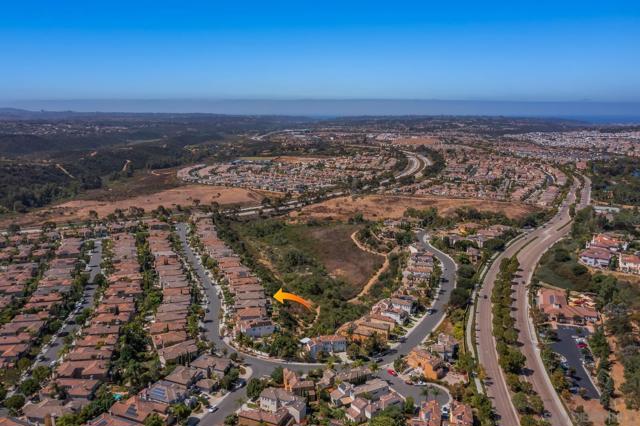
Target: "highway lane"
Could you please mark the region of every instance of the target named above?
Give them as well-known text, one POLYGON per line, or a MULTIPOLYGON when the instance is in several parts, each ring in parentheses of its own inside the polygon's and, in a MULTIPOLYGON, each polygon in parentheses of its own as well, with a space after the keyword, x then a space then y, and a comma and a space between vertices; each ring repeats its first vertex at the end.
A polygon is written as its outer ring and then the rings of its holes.
MULTIPOLYGON (((391 365, 398 356, 407 354, 430 334, 442 321, 446 315, 446 308, 451 292, 455 286, 456 270, 456 264, 450 257, 431 246, 428 242, 428 237, 424 232, 420 232, 418 236, 420 244, 434 253, 441 263, 446 281, 442 283, 440 291, 433 305, 433 314, 424 317, 417 327, 407 336, 405 341, 390 353, 384 356, 380 364, 384 366, 379 375, 387 381, 404 396, 412 396, 416 402, 421 400, 422 387, 407 385, 400 379, 386 373, 386 368, 391 365)), ((220 319, 219 314, 223 308, 217 294, 218 290, 201 263, 198 257, 188 243, 188 225, 181 223, 176 225, 177 233, 182 243, 183 253, 201 284, 208 300, 208 309, 205 314, 205 338, 214 343, 218 350, 226 349, 229 353, 238 352, 219 336, 220 319)), ((263 359, 248 354, 240 353, 252 371, 253 377, 269 376, 276 366, 290 367, 296 371, 306 372, 324 365, 291 362, 269 359, 263 359)), ((241 401, 246 397, 246 389, 242 388, 228 395, 218 406, 218 410, 214 413, 207 413, 201 420, 201 424, 219 424, 228 415, 236 411, 240 406, 241 401)), ((437 398, 445 403, 449 397, 442 392, 437 398)))
MULTIPOLYGON (((569 205, 577 201, 573 191, 568 197, 564 207, 560 210, 561 218, 557 223, 550 224, 545 230, 544 236, 538 239, 518 254, 518 258, 524 279, 523 283, 518 286, 516 293, 516 327, 519 331, 519 341, 523 343, 522 352, 526 357, 525 368, 529 373, 526 377, 543 400, 545 408, 549 416, 548 421, 553 425, 560 426, 570 424, 571 420, 560 398, 555 390, 545 369, 539 349, 537 335, 529 314, 530 305, 527 290, 536 267, 542 256, 551 246, 564 237, 570 232, 572 219, 569 214, 569 205)), ((585 187, 582 188, 580 204, 576 206, 576 210, 586 207, 590 202, 590 191, 591 181, 585 177, 585 187)))
MULTIPOLYGON (((494 283, 499 271, 500 262, 517 254, 521 269, 520 276, 525 279, 516 286, 514 296, 516 327, 519 331, 519 340, 523 344, 521 351, 526 357, 525 369, 529 372, 526 378, 543 400, 551 424, 560 426, 570 424, 569 418, 544 369, 537 345, 537 338, 529 317, 529 308, 526 284, 530 282, 533 271, 543 253, 556 242, 570 231, 569 205, 575 201, 575 195, 578 185, 577 179, 567 198, 555 216, 548 222, 514 243, 498 256, 489 268, 479 293, 478 304, 476 308, 476 340, 479 361, 486 373, 485 387, 488 395, 492 401, 500 423, 504 425, 518 425, 518 418, 503 373, 499 365, 495 339, 492 333, 491 295, 494 283)), ((583 188, 580 208, 589 203, 589 188, 583 188)), ((586 186, 590 186, 590 181, 585 177, 586 186)))

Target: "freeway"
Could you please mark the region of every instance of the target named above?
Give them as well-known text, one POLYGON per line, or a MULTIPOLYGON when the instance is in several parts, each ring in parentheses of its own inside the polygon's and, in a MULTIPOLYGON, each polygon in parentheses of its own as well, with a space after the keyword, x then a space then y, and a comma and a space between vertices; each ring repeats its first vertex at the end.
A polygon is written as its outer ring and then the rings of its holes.
MULTIPOLYGON (((486 373, 485 387, 488 395, 492 401, 500 424, 511 426, 519 424, 518 415, 512 402, 510 392, 499 364, 495 338, 492 332, 492 315, 491 296, 495 280, 499 271, 499 266, 502 260, 517 255, 520 265, 519 279, 514 292, 514 311, 522 353, 526 356, 525 379, 532 384, 533 388, 543 400, 548 421, 553 425, 564 425, 571 424, 569 417, 551 383, 542 363, 537 342, 537 337, 529 316, 529 303, 527 287, 536 265, 544 252, 569 232, 571 219, 569 213, 570 206, 575 200, 579 183, 576 178, 569 194, 555 216, 548 222, 512 244, 496 258, 489 268, 479 293, 475 319, 476 329, 476 342, 479 361, 486 373)), ((582 190, 580 205, 576 208, 582 208, 590 203, 590 180, 585 177, 585 184, 582 190)))
POLYGON ((406 168, 401 172, 394 176, 396 180, 409 176, 414 175, 420 172, 427 166, 432 164, 430 160, 426 157, 420 154, 414 152, 408 151, 402 151, 408 158, 408 163, 406 168))
MULTIPOLYGON (((387 374, 385 370, 399 356, 408 354, 412 348, 421 343, 442 322, 446 315, 446 308, 451 292, 455 286, 457 265, 450 257, 431 246, 428 242, 428 237, 423 231, 418 234, 419 243, 432 252, 441 263, 445 280, 442 284, 437 297, 432 306, 433 313, 424 317, 420 322, 401 344, 384 356, 380 364, 385 367, 380 374, 390 385, 404 396, 412 396, 416 402, 422 399, 422 388, 406 384, 400 378, 387 374)), ((183 253, 194 273, 201 284, 208 301, 208 308, 205 314, 205 338, 209 341, 213 342, 218 350, 226 349, 229 353, 238 352, 219 335, 220 321, 220 314, 223 309, 221 301, 218 297, 218 290, 196 254, 188 244, 188 225, 181 223, 175 226, 182 245, 183 253)), ((251 368, 253 377, 261 377, 270 374, 276 366, 286 366, 301 372, 307 372, 316 368, 323 367, 323 364, 300 363, 257 357, 249 354, 241 353, 247 365, 251 368)), ((246 398, 246 389, 242 388, 230 394, 218 405, 218 411, 214 413, 207 413, 200 422, 207 425, 222 421, 226 416, 235 412, 240 405, 240 401, 246 398)), ((442 391, 438 396, 440 403, 446 403, 449 399, 449 395, 442 391)))

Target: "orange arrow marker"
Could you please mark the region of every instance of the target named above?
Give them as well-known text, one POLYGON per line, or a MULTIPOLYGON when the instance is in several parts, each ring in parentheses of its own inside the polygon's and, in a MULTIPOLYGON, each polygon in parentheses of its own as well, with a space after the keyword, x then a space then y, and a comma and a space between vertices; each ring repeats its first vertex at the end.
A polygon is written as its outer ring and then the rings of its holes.
POLYGON ((284 303, 284 300, 290 300, 301 304, 305 306, 306 308, 311 309, 313 303, 299 296, 292 293, 283 292, 282 288, 273 296, 279 303, 284 303))

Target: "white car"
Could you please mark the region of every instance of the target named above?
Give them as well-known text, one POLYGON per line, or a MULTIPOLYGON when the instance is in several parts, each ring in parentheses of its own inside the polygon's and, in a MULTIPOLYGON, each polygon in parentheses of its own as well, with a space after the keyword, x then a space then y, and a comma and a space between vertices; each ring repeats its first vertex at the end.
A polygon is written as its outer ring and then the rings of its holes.
POLYGON ((216 406, 210 406, 212 407, 208 407, 207 410, 209 413, 213 413, 217 411, 218 409, 218 407, 216 406))

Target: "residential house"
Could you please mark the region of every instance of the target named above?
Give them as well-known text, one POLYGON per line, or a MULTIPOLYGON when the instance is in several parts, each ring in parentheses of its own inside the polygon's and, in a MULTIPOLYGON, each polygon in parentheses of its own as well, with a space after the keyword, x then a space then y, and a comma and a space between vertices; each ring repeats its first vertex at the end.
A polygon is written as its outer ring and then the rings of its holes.
POLYGON ((640 256, 632 254, 619 254, 619 268, 622 272, 635 274, 640 276, 640 256))
POLYGON ((188 367, 180 365, 175 368, 173 372, 165 377, 166 381, 178 384, 184 386, 188 388, 204 377, 205 371, 192 366, 188 367))
POLYGON ((442 416, 441 409, 440 405, 437 400, 433 399, 434 400, 424 401, 420 407, 419 413, 417 418, 410 420, 408 424, 411 426, 442 426, 442 416))
POLYGON ((401 296, 392 298, 391 299, 391 304, 393 308, 399 309, 405 311, 408 315, 412 315, 416 311, 417 300, 412 296, 401 296))
POLYGON ((237 331, 251 337, 255 338, 267 336, 272 334, 275 330, 275 326, 270 319, 257 319, 253 320, 239 321, 237 328, 237 331))
POLYGON ((550 321, 554 321, 562 323, 571 323, 581 325, 587 323, 595 323, 598 319, 598 314, 596 310, 588 306, 571 304, 567 300, 567 296, 566 291, 557 289, 541 288, 538 292, 537 298, 538 308, 547 316, 550 321))
POLYGON ((183 401, 187 395, 187 390, 185 386, 163 380, 161 380, 149 386, 150 387, 139 392, 143 399, 154 401, 167 404, 174 404, 183 401))
POLYGON ((294 420, 286 408, 281 408, 274 412, 259 410, 241 410, 238 414, 238 426, 287 426, 293 424, 294 420))
POLYGON ((597 234, 593 236, 591 241, 587 243, 587 248, 599 248, 607 250, 613 252, 623 251, 627 249, 628 243, 624 241, 616 236, 607 234, 597 234))
POLYGON ((315 398, 315 383, 311 380, 303 380, 293 371, 286 368, 283 371, 283 382, 285 390, 299 396, 307 398, 310 396, 315 398))
POLYGON ((345 336, 335 335, 327 335, 323 336, 319 336, 311 339, 305 344, 305 348, 310 358, 315 360, 320 352, 327 354, 345 352, 347 348, 347 342, 345 336))
POLYGON ((109 411, 109 414, 135 422, 139 424, 144 424, 145 420, 150 416, 156 414, 162 418, 167 419, 169 406, 168 404, 146 399, 139 396, 133 396, 128 399, 123 401, 118 401, 112 405, 109 411))
POLYGON ((221 378, 229 371, 232 366, 231 360, 225 358, 221 358, 207 354, 201 355, 190 363, 190 366, 206 371, 206 376, 210 378, 214 376, 221 378))
POLYGON ((612 252, 606 249, 598 247, 590 247, 581 252, 579 256, 581 262, 589 266, 597 268, 606 268, 609 266, 610 262, 614 255, 612 252))
POLYGON ((459 402, 454 400, 451 404, 451 408, 449 418, 449 426, 472 426, 474 425, 472 408, 468 405, 459 402))
POLYGON ((457 350, 459 345, 457 340, 453 337, 447 334, 441 333, 437 336, 437 342, 429 346, 430 351, 438 356, 442 359, 447 362, 451 362, 455 358, 457 350))
POLYGON ((306 416, 306 400, 302 397, 295 395, 292 393, 280 388, 269 387, 263 390, 260 395, 259 398, 260 409, 274 413, 284 407, 294 419, 296 423, 300 423, 306 416))
POLYGON ((407 355, 407 364, 413 368, 422 370, 424 377, 431 380, 438 380, 445 376, 446 372, 446 367, 442 359, 426 350, 421 348, 416 347, 407 355))

